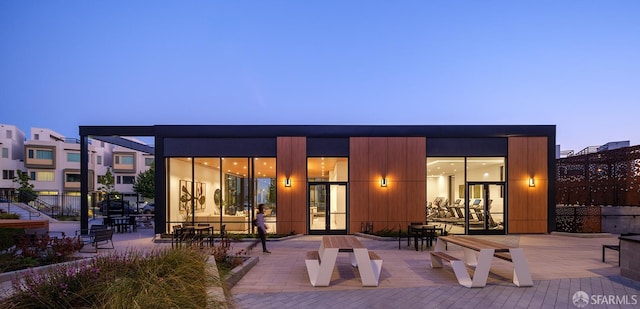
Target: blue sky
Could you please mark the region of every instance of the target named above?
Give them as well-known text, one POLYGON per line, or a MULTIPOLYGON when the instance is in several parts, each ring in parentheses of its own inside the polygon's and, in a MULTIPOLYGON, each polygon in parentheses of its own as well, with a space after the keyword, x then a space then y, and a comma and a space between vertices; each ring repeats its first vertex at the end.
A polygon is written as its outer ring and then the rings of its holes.
POLYGON ((48 127, 69 137, 78 137, 78 125, 227 124, 398 124, 402 125, 527 124, 557 125, 557 142, 564 149, 578 149, 611 141, 630 140, 632 145, 640 144, 640 1, 328 1, 5 1, 0 2, 0 123, 16 125, 28 134, 31 127, 48 127))

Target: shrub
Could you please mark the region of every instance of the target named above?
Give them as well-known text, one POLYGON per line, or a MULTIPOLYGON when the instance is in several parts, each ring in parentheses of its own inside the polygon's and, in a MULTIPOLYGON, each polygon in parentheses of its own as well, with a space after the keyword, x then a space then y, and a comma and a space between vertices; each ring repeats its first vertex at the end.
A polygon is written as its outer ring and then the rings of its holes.
POLYGON ((13 283, 15 293, 0 302, 0 308, 174 308, 203 308, 207 306, 207 286, 219 283, 219 278, 215 278, 208 272, 207 263, 208 256, 195 248, 183 248, 155 250, 147 254, 131 251, 121 255, 98 256, 83 265, 78 264, 55 267, 44 273, 30 273, 21 280, 13 283))
POLYGON ((377 236, 386 237, 397 237, 399 236, 399 232, 394 230, 388 229, 384 228, 386 229, 379 230, 374 233, 373 234, 377 236))
POLYGON ((25 268, 53 264, 73 260, 72 255, 82 247, 82 244, 78 238, 72 237, 52 238, 47 235, 30 235, 24 234, 24 229, 7 229, 0 234, 0 248, 3 248, 0 252, 0 271, 4 272, 17 270, 25 268))
POLYGON ((11 213, 0 213, 0 219, 20 219, 20 215, 19 214, 11 213))

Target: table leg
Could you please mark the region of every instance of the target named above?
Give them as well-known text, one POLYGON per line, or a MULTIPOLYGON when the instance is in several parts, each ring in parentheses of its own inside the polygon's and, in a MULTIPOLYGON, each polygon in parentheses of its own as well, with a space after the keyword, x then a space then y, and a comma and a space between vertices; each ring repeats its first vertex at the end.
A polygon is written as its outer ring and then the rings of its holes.
POLYGON ((516 286, 523 287, 533 286, 533 283, 530 271, 522 248, 511 248, 510 251, 514 267, 513 278, 513 282, 516 286))
POLYGON ((463 248, 463 250, 465 258, 465 263, 468 265, 473 266, 477 266, 478 264, 478 259, 476 256, 476 251, 473 250, 468 248, 463 248))
POLYGON ((338 253, 338 248, 324 248, 322 256, 321 261, 315 280, 311 277, 312 285, 315 286, 329 286, 329 285, 337 257, 338 253))
POLYGON ((381 260, 379 264, 375 264, 375 269, 371 259, 370 261, 368 250, 365 248, 356 248, 353 253, 355 257, 363 286, 378 286, 378 282, 380 274, 381 268, 381 260))
POLYGON ((486 286, 486 284, 492 261, 495 250, 493 249, 482 249, 478 257, 478 261, 473 275, 471 287, 482 287, 486 286))

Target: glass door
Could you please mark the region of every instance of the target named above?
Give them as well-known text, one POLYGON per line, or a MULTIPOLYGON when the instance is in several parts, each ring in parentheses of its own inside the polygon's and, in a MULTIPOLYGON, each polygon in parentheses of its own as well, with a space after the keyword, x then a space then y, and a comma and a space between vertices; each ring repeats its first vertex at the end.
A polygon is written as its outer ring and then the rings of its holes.
POLYGON ((346 183, 332 183, 325 182, 321 183, 309 183, 308 188, 308 218, 309 234, 346 234, 346 220, 347 196, 346 183))
POLYGON ((467 202, 466 212, 467 234, 505 234, 505 228, 504 223, 506 218, 505 207, 505 185, 503 182, 489 183, 476 183, 470 182, 467 184, 468 196, 473 197, 467 202))

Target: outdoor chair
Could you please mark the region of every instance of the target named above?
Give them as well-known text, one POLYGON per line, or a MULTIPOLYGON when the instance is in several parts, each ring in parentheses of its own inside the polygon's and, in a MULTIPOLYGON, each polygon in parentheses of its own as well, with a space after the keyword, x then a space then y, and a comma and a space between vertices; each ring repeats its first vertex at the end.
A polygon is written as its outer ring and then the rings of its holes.
POLYGON ((201 231, 199 235, 197 235, 197 237, 201 244, 207 243, 208 246, 212 246, 214 243, 214 228, 209 225, 211 224, 205 223, 198 223, 197 226, 200 227, 208 227, 210 228, 205 231, 201 231))
MULTIPOLYGON (((618 245, 602 245, 602 262, 605 262, 605 249, 610 249, 618 252, 618 266, 620 266, 620 242, 619 240, 618 245)), ((631 236, 640 235, 640 233, 622 233, 621 236, 631 236)))

